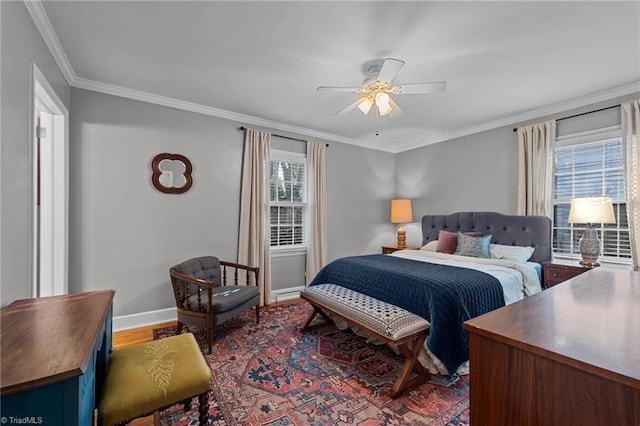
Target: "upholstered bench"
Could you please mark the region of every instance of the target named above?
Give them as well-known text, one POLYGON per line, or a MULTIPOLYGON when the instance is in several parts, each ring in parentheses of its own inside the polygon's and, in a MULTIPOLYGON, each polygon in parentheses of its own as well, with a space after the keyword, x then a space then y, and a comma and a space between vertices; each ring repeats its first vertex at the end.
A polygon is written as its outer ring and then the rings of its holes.
POLYGON ((355 326, 397 348, 406 358, 402 371, 392 388, 390 395, 393 399, 423 383, 429 378, 429 373, 418 361, 418 356, 428 334, 430 325, 425 319, 406 310, 391 304, 335 284, 321 284, 305 288, 301 293, 301 297, 313 306, 314 310, 302 328, 303 332, 332 322, 329 315, 334 315, 343 319, 351 325, 355 326), (311 324, 317 314, 324 318, 325 322, 311 324), (418 373, 415 378, 408 380, 412 372, 418 373))
POLYGON ((103 425, 116 425, 125 424, 137 417, 145 416, 180 402, 184 404, 186 412, 190 409, 191 398, 199 396, 199 421, 201 425, 207 424, 208 408, 208 394, 211 382, 211 371, 192 333, 185 333, 147 343, 143 343, 115 351, 110 355, 106 377, 98 412, 99 423, 103 425))

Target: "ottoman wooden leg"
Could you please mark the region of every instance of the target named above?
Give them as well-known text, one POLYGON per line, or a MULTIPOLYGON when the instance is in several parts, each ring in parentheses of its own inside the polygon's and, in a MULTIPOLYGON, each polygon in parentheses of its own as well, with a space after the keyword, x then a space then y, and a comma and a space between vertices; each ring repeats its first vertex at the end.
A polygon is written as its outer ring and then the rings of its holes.
POLYGON ((182 401, 183 407, 185 413, 189 412, 191 410, 192 398, 189 398, 182 401))
POLYGON ((198 398, 199 400, 199 421, 200 425, 204 425, 208 424, 209 398, 209 392, 201 394, 198 398))

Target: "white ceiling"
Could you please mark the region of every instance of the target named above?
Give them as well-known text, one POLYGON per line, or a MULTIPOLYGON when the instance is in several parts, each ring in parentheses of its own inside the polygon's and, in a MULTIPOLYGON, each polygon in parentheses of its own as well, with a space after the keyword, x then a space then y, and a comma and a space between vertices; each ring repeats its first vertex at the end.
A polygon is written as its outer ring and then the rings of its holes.
POLYGON ((640 91, 640 2, 522 2, 414 2, 381 1, 373 2, 169 1, 47 1, 27 4, 71 85, 192 110, 236 120, 242 123, 397 152, 494 127, 502 126, 626 94, 640 91), (446 80, 449 88, 439 95, 407 95, 394 98, 405 112, 399 117, 381 117, 378 125, 373 114, 365 117, 357 109, 337 118, 332 115, 353 101, 357 95, 346 93, 317 93, 319 85, 360 86, 367 64, 387 57, 398 58, 407 63, 393 83, 400 84, 446 80))

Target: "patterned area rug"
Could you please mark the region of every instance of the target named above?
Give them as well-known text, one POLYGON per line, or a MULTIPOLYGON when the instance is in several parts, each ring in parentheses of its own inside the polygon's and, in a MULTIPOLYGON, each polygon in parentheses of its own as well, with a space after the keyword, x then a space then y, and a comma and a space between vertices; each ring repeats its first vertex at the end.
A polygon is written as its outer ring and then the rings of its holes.
MULTIPOLYGON (((255 323, 255 314, 251 309, 237 319, 222 325, 215 332, 213 353, 207 357, 213 371, 213 380, 210 401, 210 423, 217 425, 268 425, 273 426, 334 425, 429 425, 433 426, 448 425, 469 425, 468 392, 468 377, 463 376, 452 383, 434 375, 434 383, 427 383, 393 401, 389 396, 389 392, 402 367, 403 359, 384 346, 373 345, 348 330, 342 331, 331 325, 302 334, 299 329, 313 309, 305 302, 298 302, 261 309, 260 325, 255 323)), ((161 425, 197 425, 197 401, 194 400, 191 412, 184 413, 180 404, 161 412, 161 425)), ((153 330, 156 339, 174 334, 173 327, 153 330)), ((194 328, 193 332, 204 351, 206 347, 206 333, 194 328)))

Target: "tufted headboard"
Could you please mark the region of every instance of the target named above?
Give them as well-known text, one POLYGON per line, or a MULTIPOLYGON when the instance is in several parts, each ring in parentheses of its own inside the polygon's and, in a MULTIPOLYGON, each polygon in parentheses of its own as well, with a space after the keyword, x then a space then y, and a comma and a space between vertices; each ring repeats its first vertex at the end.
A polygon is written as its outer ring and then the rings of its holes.
POLYGON ((526 246, 534 246, 535 250, 530 261, 541 263, 552 258, 552 229, 551 220, 545 216, 528 216, 506 215, 494 212, 460 212, 447 215, 426 215, 422 217, 422 245, 437 239, 440 229, 452 232, 465 232, 476 231, 481 232, 485 235, 492 235, 491 242, 496 244, 526 246))

